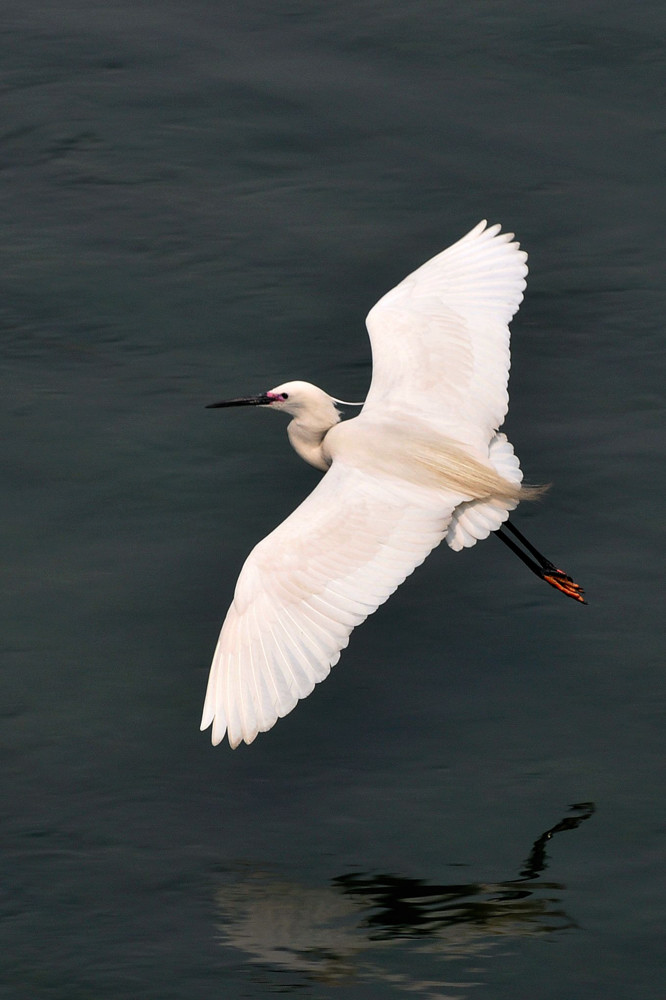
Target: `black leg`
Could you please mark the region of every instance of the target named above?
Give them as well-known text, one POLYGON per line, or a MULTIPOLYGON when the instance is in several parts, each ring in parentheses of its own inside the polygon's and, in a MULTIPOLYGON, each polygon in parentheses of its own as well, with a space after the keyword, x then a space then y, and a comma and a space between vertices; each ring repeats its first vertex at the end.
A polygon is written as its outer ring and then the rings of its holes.
POLYGON ((537 576, 566 595, 586 605, 583 588, 570 577, 542 555, 522 534, 518 529, 507 520, 503 526, 495 532, 496 536, 537 576), (506 529, 518 539, 531 555, 527 555, 507 533, 506 529))
POLYGON ((520 549, 518 545, 506 534, 504 527, 500 527, 495 533, 496 536, 534 573, 541 578, 543 567, 520 549))
POLYGON ((541 567, 545 569, 555 569, 556 567, 538 551, 520 531, 508 520, 506 520, 504 527, 509 530, 536 559, 541 567))

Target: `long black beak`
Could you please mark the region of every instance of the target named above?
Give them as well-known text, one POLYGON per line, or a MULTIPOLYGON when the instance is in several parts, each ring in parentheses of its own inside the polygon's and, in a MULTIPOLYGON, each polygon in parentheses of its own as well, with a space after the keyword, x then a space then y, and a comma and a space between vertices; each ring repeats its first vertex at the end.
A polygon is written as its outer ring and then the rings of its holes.
POLYGON ((213 404, 208 404, 205 408, 217 408, 237 406, 258 405, 266 405, 273 402, 273 397, 265 393, 260 395, 245 397, 217 402, 213 404))

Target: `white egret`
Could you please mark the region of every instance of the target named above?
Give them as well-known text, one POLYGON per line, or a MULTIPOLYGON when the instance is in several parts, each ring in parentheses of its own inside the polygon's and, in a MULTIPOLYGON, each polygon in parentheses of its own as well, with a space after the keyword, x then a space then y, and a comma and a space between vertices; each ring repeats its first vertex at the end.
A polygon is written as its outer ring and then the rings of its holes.
POLYGON ((243 567, 213 657, 201 723, 202 730, 212 725, 212 744, 218 744, 227 732, 232 748, 269 729, 326 677, 348 643, 351 631, 373 613, 444 538, 456 552, 495 532, 540 578, 584 604, 582 588, 544 557, 508 522, 511 537, 501 528, 519 502, 540 492, 522 486, 522 471, 511 444, 499 430, 508 409, 509 323, 524 296, 527 257, 511 234, 482 222, 456 243, 424 264, 381 298, 366 317, 374 361, 371 385, 360 415, 340 423, 339 401, 308 382, 291 381, 259 395, 215 403, 212 407, 259 405, 290 414, 287 436, 298 454, 326 475, 298 508, 252 550, 243 567))

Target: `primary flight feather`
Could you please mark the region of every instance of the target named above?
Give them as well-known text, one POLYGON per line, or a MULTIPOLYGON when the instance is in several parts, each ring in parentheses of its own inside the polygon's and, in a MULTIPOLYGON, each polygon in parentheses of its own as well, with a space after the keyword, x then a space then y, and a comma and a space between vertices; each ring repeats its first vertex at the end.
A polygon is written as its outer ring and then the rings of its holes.
POLYGON ((212 406, 262 405, 291 414, 288 436, 297 453, 325 474, 316 488, 290 516, 252 550, 242 569, 212 662, 200 728, 212 727, 212 743, 219 744, 226 733, 232 748, 269 729, 325 678, 349 641, 350 632, 381 605, 445 537, 455 551, 495 533, 540 577, 581 602, 582 589, 541 555, 509 522, 510 538, 501 527, 520 500, 535 494, 521 485, 522 473, 511 445, 499 430, 508 409, 509 323, 524 296, 527 256, 510 235, 482 222, 459 241, 427 262, 380 299, 366 318, 373 354, 373 380, 359 416, 341 423, 335 399, 307 382, 288 382, 260 395, 225 401, 212 406), (529 556, 518 548, 516 538, 526 546, 529 556))

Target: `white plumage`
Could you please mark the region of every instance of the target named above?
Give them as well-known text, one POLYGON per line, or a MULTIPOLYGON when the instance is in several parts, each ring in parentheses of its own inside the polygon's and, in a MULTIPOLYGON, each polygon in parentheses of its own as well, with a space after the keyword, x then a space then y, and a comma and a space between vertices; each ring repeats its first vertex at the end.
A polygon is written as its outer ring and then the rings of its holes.
POLYGON ((495 430, 502 424, 508 408, 507 390, 510 359, 508 324, 522 302, 528 270, 526 253, 520 250, 511 233, 500 235, 500 226, 481 222, 468 235, 421 266, 382 298, 370 311, 367 320, 373 355, 373 379, 364 409, 399 408, 406 414, 419 416, 441 432, 484 451, 495 430))
POLYGON ((244 565, 213 658, 200 728, 212 727, 212 744, 218 744, 227 732, 232 748, 270 728, 326 677, 348 643, 351 630, 377 609, 445 536, 454 550, 469 546, 501 526, 520 499, 522 472, 506 436, 497 433, 508 408, 509 322, 524 296, 527 257, 513 237, 483 223, 407 277, 372 308, 367 319, 373 354, 373 380, 360 416, 340 423, 334 399, 310 383, 290 382, 259 396, 212 405, 258 404, 287 411, 293 418, 287 431, 294 448, 310 463, 327 472, 310 496, 251 552, 244 565))

